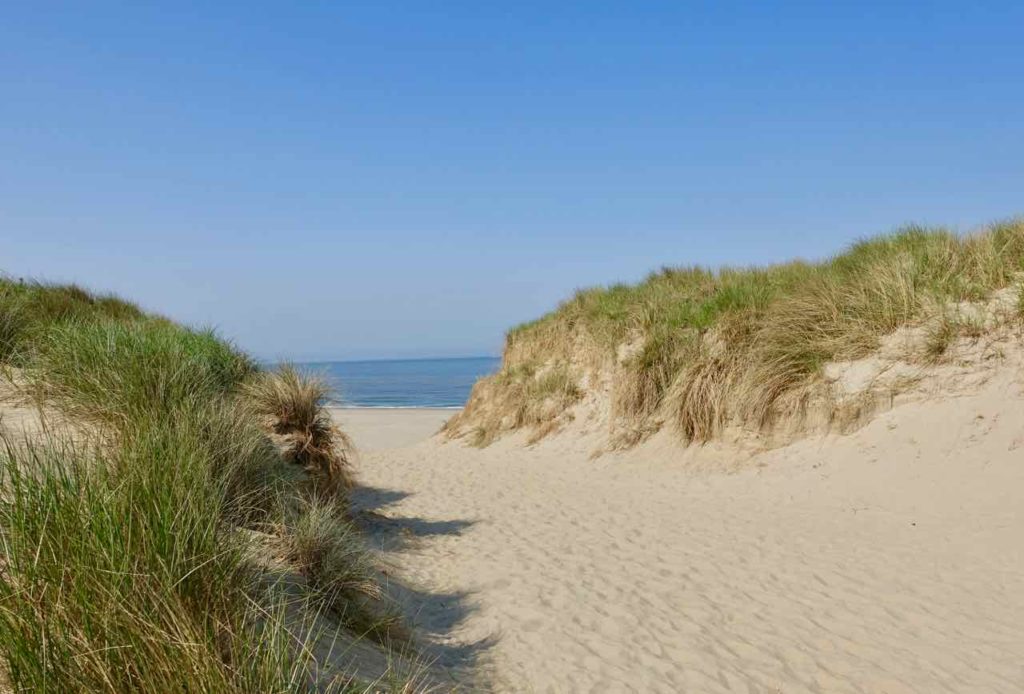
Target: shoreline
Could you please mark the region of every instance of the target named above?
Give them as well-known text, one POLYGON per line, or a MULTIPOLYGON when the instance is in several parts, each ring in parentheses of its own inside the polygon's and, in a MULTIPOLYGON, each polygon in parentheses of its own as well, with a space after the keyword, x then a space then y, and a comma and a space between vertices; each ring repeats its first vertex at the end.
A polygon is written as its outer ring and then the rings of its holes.
POLYGON ((347 410, 420 410, 454 412, 464 409, 464 405, 452 406, 436 406, 414 405, 341 405, 332 403, 327 405, 328 409, 347 410))
POLYGON ((429 413, 441 415, 449 415, 461 411, 464 407, 450 408, 418 407, 419 406, 401 407, 370 407, 362 406, 354 407, 329 405, 325 408, 333 413, 339 413, 343 414, 354 413, 363 413, 368 414, 375 413, 384 414, 388 413, 403 414, 416 414, 421 413, 425 414, 429 413))

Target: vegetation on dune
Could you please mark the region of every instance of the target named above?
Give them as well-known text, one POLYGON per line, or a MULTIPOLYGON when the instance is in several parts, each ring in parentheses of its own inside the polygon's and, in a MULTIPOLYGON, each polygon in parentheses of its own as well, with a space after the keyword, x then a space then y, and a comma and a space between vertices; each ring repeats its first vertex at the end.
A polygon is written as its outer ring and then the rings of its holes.
POLYGON ((138 320, 129 322, 103 319, 90 321, 78 320, 59 324, 42 333, 33 343, 27 371, 40 397, 75 417, 96 420, 120 429, 142 419, 161 418, 172 412, 201 409, 205 405, 227 395, 256 370, 254 364, 210 332, 196 332, 165 321, 138 320))
POLYGON ((489 443, 501 432, 529 426, 540 436, 565 415, 530 381, 554 370, 568 375, 573 387, 602 374, 608 375, 613 417, 623 443, 632 443, 669 421, 686 441, 706 441, 730 423, 762 429, 803 409, 825 363, 862 357, 877 349, 882 337, 904 326, 929 324, 930 338, 924 359, 938 359, 956 336, 977 333, 978 326, 948 313, 951 305, 985 300, 994 290, 1016 284, 1024 267, 1024 220, 995 224, 982 232, 963 237, 946 230, 912 227, 857 243, 842 254, 821 262, 799 262, 747 269, 665 268, 640 283, 582 290, 549 314, 508 332, 502 370, 478 384, 465 410, 447 427, 450 435, 471 435, 479 445, 489 443), (544 413, 539 417, 520 417, 521 412, 544 413))
POLYGON ((342 625, 387 643, 397 620, 383 605, 374 567, 347 515, 346 491, 351 484, 346 441, 323 410, 324 388, 290 369, 269 373, 210 332, 189 330, 114 298, 97 298, 78 288, 0 281, 0 362, 18 369, 18 386, 41 405, 58 410, 79 426, 70 432, 47 432, 32 440, 3 439, 0 454, 0 670, 15 690, 58 692, 204 692, 411 691, 409 679, 371 685, 342 674, 327 676, 311 653, 330 625, 342 625))
MULTIPOLYGON (((473 444, 480 446, 487 445, 497 437, 503 428, 512 429, 530 427, 534 429, 533 441, 540 438, 557 427, 557 414, 564 411, 581 399, 583 392, 566 366, 560 363, 544 369, 534 361, 526 361, 508 369, 504 369, 492 381, 477 385, 493 384, 497 399, 480 398, 475 389, 467 409, 482 401, 492 412, 480 417, 481 423, 473 429, 473 444), (494 417, 494 411, 501 414, 494 417)), ((458 417, 445 426, 452 425, 460 421, 458 417)), ((471 408, 468 417, 477 415, 471 408)))
POLYGON ((32 282, 1 280, 0 286, 0 360, 7 362, 14 360, 19 349, 27 345, 44 330, 54 325, 79 319, 94 320, 101 317, 117 320, 134 320, 142 317, 142 311, 134 305, 112 296, 96 296, 75 285, 53 286, 32 282))

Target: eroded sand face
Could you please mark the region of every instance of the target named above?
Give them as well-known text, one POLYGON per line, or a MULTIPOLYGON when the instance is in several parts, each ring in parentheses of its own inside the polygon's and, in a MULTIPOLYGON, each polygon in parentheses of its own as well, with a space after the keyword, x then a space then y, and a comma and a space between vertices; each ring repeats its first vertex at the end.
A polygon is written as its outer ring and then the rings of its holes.
POLYGON ((589 460, 589 442, 562 435, 530 449, 510 438, 482 451, 432 440, 397 450, 379 448, 425 430, 423 416, 394 411, 346 422, 363 450, 359 473, 367 486, 361 503, 400 524, 410 541, 386 553, 427 597, 414 621, 439 644, 442 661, 466 656, 488 666, 497 690, 512 692, 1024 692, 1024 398, 1014 374, 1003 373, 971 395, 913 403, 895 408, 849 436, 816 437, 741 461, 726 448, 680 450, 658 440, 629 452, 589 460))

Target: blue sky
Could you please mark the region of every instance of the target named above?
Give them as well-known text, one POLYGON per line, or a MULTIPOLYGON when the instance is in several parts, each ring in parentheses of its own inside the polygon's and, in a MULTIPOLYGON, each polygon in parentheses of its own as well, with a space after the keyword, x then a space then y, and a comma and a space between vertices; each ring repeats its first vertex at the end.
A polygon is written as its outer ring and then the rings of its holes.
POLYGON ((311 359, 496 354, 506 327, 542 313, 580 286, 638 279, 661 264, 745 264, 828 255, 856 238, 910 222, 945 224, 962 230, 1024 212, 1024 3, 973 3, 385 2, 350 3, 7 3, 0 31, 0 268, 11 275, 70 280, 124 295, 180 320, 214 326, 262 358, 311 359))

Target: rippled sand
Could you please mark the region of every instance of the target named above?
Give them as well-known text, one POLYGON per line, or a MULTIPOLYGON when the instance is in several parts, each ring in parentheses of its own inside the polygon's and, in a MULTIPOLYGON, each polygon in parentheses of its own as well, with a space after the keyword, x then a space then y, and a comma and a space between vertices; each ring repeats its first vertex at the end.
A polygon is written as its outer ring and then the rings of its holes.
POLYGON ((448 413, 405 411, 340 414, 362 450, 358 504, 400 530, 404 542, 386 544, 386 557, 418 588, 414 620, 441 660, 457 673, 474 663, 498 691, 517 692, 1024 692, 1024 399, 1014 377, 991 380, 974 395, 905 405, 881 416, 853 435, 811 438, 749 459, 720 446, 682 452, 662 439, 629 452, 590 459, 587 442, 562 435, 529 449, 511 438, 482 451, 436 440, 408 444, 435 431, 448 413))

